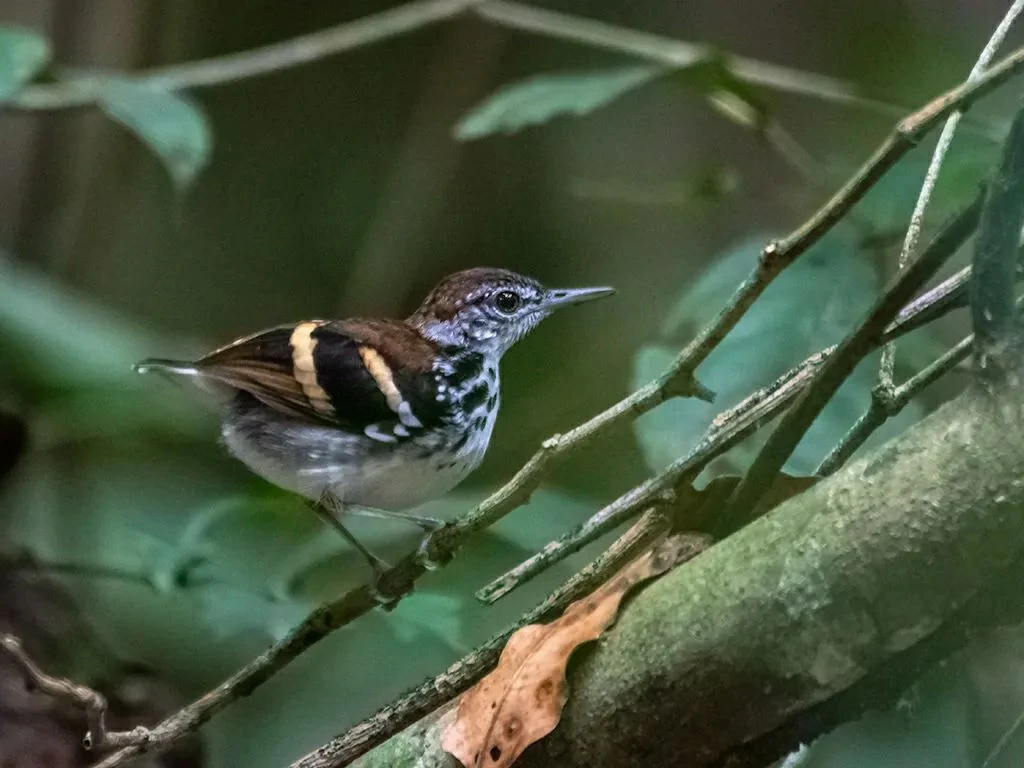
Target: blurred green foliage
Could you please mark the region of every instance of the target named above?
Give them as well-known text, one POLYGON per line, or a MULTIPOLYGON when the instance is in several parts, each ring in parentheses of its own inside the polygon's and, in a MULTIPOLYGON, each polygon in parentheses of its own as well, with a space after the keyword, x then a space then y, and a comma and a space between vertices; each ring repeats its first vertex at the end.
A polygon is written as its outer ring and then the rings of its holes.
POLYGON ((179 93, 173 93, 159 87, 134 83, 127 79, 105 77, 96 81, 99 94, 98 104, 104 113, 133 132, 161 159, 176 187, 181 191, 190 186, 209 161, 212 150, 212 135, 204 114, 193 100, 179 93))
MULTIPOLYGON (((251 477, 217 447, 215 420, 199 399, 167 383, 131 375, 130 365, 147 354, 187 354, 254 328, 307 316, 407 313, 441 274, 473 264, 509 265, 553 284, 613 283, 621 289, 614 302, 551 322, 509 355, 503 374, 503 412, 487 463, 463 488, 421 512, 445 518, 466 510, 513 472, 547 434, 570 427, 659 373, 749 272, 763 243, 805 217, 888 128, 892 117, 751 91, 736 80, 715 52, 680 71, 632 64, 554 42, 501 34, 476 22, 457 22, 332 60, 199 94, 177 94, 88 71, 103 111, 142 143, 82 112, 34 117, 23 186, 6 192, 12 213, 0 263, 0 400, 28 422, 32 450, 0 491, 0 523, 7 549, 29 551, 38 561, 117 568, 138 578, 62 577, 96 632, 124 658, 148 662, 188 694, 199 694, 280 637, 313 607, 366 578, 364 566, 292 498, 251 477), (765 139, 768 126, 784 125, 806 145, 812 165, 798 169, 765 139), (597 111, 587 121, 552 120, 597 111)), ((928 159, 925 148, 908 156, 840 226, 777 281, 697 373, 719 396, 715 404, 673 400, 588 450, 513 514, 482 536, 391 613, 378 612, 332 636, 205 728, 215 766, 279 766, 340 731, 503 628, 582 564, 593 547, 487 609, 471 593, 688 449, 717 412, 845 334, 867 310, 888 273, 928 159)), ((802 66, 892 88, 886 95, 916 105, 962 76, 976 41, 971 29, 930 21, 908 5, 877 2, 822 5, 808 1, 756 20, 719 4, 585 5, 571 10, 802 66), (910 28, 914 46, 895 45, 910 28)), ((193 59, 253 46, 339 22, 337 3, 272 3, 258 11, 239 1, 220 9, 192 1, 171 16, 149 8, 138 28, 119 27, 141 50, 133 65, 193 59)), ((963 685, 925 683, 909 697, 924 702, 847 727, 812 751, 813 766, 956 764, 964 750, 963 685)), ((867 405, 875 366, 868 360, 839 392, 786 466, 793 473, 809 473, 867 405)), ((931 222, 969 198, 995 151, 968 126, 941 179, 931 222)), ((10 98, 50 63, 45 37, 13 27, 0 28, 0 101, 10 98)), ((352 527, 376 551, 394 559, 416 545, 415 531, 359 518, 352 527)), ((921 330, 900 343, 899 363, 912 371, 942 351, 942 336, 921 330)), ((921 416, 927 405, 917 401, 875 437, 884 440, 921 416)), ((752 439, 713 470, 741 469, 758 443, 752 439)), ((368 0, 343 9, 354 18, 380 8, 368 0)), ((955 320, 942 330, 946 340, 963 332, 955 320)), ((81 10, 60 10, 69 25, 81 10)))
POLYGON ((33 79, 49 60, 51 47, 45 38, 29 30, 0 24, 0 103, 5 102, 18 93, 24 85, 33 79))

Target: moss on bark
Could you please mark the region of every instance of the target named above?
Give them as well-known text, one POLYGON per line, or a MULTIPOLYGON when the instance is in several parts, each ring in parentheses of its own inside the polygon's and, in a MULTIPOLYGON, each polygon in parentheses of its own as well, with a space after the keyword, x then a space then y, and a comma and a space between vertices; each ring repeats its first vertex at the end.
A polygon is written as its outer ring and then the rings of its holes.
MULTIPOLYGON (((898 694, 923 668, 966 642, 972 632, 998 621, 1014 619, 1023 601, 1012 583, 1024 570, 1024 402, 1019 385, 1011 383, 992 393, 976 387, 937 411, 901 437, 788 502, 650 586, 628 604, 614 629, 595 647, 581 653, 570 674, 570 698, 560 727, 522 756, 519 765, 583 767, 760 765, 789 747, 898 694)), ((359 766, 452 765, 437 747, 436 713, 361 759, 359 766)))

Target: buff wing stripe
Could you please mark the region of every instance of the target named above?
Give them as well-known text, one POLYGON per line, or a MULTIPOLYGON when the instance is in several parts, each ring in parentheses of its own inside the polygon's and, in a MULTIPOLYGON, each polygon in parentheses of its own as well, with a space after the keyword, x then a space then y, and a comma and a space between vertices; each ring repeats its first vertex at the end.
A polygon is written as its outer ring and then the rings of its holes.
POLYGON ((317 341, 312 335, 317 328, 323 325, 322 321, 300 323, 296 326, 290 337, 294 375, 311 406, 316 412, 326 417, 332 417, 335 412, 328 395, 319 382, 314 357, 317 341))
POLYGON ((384 396, 389 407, 398 415, 401 422, 404 426, 412 428, 421 428, 422 424, 413 413, 408 403, 404 398, 395 383, 393 372, 380 353, 370 346, 359 346, 358 351, 365 367, 384 396))

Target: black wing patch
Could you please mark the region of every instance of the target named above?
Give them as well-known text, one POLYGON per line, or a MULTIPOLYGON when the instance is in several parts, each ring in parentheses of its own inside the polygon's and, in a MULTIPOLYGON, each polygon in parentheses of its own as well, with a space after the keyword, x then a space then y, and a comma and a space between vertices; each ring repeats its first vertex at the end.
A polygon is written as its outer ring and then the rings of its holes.
POLYGON ((359 327, 344 330, 335 323, 310 322, 270 329, 237 341, 207 355, 198 364, 204 373, 250 394, 269 406, 305 419, 364 433, 376 439, 391 442, 437 424, 444 414, 444 403, 438 399, 437 381, 431 372, 403 369, 395 359, 369 340, 370 332, 359 333, 359 327))

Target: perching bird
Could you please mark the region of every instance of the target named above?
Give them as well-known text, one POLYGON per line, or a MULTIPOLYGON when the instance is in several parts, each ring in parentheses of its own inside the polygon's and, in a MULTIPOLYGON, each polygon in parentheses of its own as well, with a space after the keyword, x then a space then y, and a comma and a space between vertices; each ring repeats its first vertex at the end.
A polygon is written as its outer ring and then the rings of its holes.
POLYGON ((313 320, 275 327, 236 340, 190 363, 149 358, 136 366, 137 372, 159 371, 188 377, 228 394, 222 407, 222 437, 230 452, 266 480, 309 499, 317 513, 365 556, 377 579, 385 564, 351 535, 340 520, 344 513, 401 518, 431 533, 441 522, 402 512, 449 492, 480 464, 488 446, 499 407, 499 361, 504 353, 555 309, 614 293, 612 288, 548 289, 532 279, 504 269, 474 268, 447 276, 435 287, 416 311, 404 321, 380 319, 313 320))

